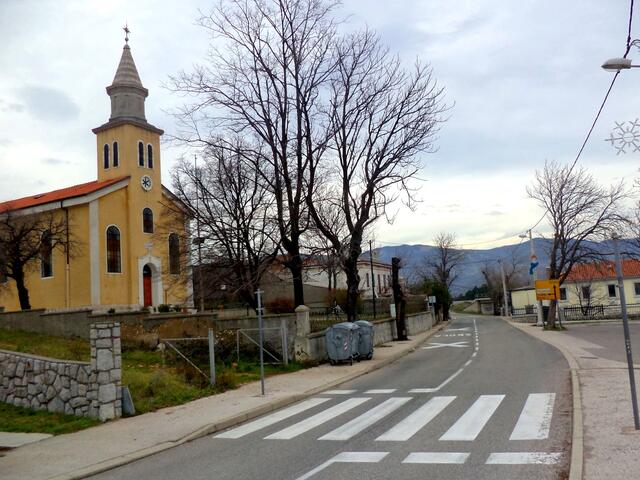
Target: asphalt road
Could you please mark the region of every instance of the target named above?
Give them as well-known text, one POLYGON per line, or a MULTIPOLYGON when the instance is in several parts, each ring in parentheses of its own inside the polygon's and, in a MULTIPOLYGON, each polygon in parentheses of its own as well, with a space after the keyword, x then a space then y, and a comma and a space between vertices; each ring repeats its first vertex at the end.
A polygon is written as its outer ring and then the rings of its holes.
POLYGON ((459 315, 448 328, 432 338, 421 348, 389 366, 294 405, 231 429, 189 443, 94 477, 98 479, 284 479, 298 480, 359 479, 564 479, 569 463, 571 404, 569 368, 560 352, 495 318, 459 315))
MULTIPOLYGON (((593 344, 592 348, 588 346, 584 348, 595 356, 626 363, 627 361, 625 347, 625 342, 622 321, 614 323, 598 324, 572 324, 569 322, 564 322, 568 329, 565 333, 593 344)), ((634 364, 640 364, 640 323, 634 321, 629 323, 631 341, 634 364)))

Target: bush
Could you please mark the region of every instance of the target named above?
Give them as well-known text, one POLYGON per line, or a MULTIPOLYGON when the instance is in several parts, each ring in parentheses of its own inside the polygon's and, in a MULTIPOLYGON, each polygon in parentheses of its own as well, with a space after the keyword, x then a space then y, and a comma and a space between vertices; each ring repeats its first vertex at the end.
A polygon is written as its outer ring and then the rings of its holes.
POLYGON ((294 303, 292 299, 286 298, 277 298, 273 300, 265 303, 265 306, 270 313, 277 314, 290 313, 294 311, 294 303))
POLYGON ((160 304, 157 309, 159 313, 167 313, 171 311, 171 307, 170 306, 165 304, 160 304))

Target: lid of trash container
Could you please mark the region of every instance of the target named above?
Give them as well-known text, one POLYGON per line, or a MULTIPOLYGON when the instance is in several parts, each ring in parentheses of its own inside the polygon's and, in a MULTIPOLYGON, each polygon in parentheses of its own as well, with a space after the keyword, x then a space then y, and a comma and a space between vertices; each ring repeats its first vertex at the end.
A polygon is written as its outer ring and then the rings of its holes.
POLYGON ((365 320, 358 320, 355 322, 357 325, 369 327, 373 327, 373 323, 365 320))
POLYGON ((330 327, 336 329, 351 330, 355 330, 359 329, 359 327, 356 323, 348 322, 342 322, 340 323, 335 324, 330 327))

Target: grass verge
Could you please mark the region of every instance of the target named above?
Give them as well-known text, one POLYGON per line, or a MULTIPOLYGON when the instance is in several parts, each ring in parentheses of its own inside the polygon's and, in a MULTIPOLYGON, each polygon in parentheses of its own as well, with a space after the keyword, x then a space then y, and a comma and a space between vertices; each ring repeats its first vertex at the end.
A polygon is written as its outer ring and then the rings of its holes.
POLYGON ((0 431, 9 432, 36 433, 44 433, 56 435, 61 434, 70 433, 97 425, 101 422, 94 419, 58 413, 51 413, 43 411, 37 411, 26 408, 0 403, 0 431))

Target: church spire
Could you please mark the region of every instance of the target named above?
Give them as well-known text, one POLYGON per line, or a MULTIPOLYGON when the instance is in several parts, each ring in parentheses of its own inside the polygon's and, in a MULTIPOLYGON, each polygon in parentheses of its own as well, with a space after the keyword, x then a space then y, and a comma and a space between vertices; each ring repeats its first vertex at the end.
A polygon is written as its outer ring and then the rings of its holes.
POLYGON ((144 88, 141 81, 134 61, 131 53, 131 49, 128 43, 130 31, 126 25, 123 29, 125 32, 125 43, 117 70, 111 85, 106 88, 108 94, 111 98, 111 113, 110 120, 123 119, 134 119, 146 121, 144 105, 145 99, 148 95, 148 90, 144 88))

